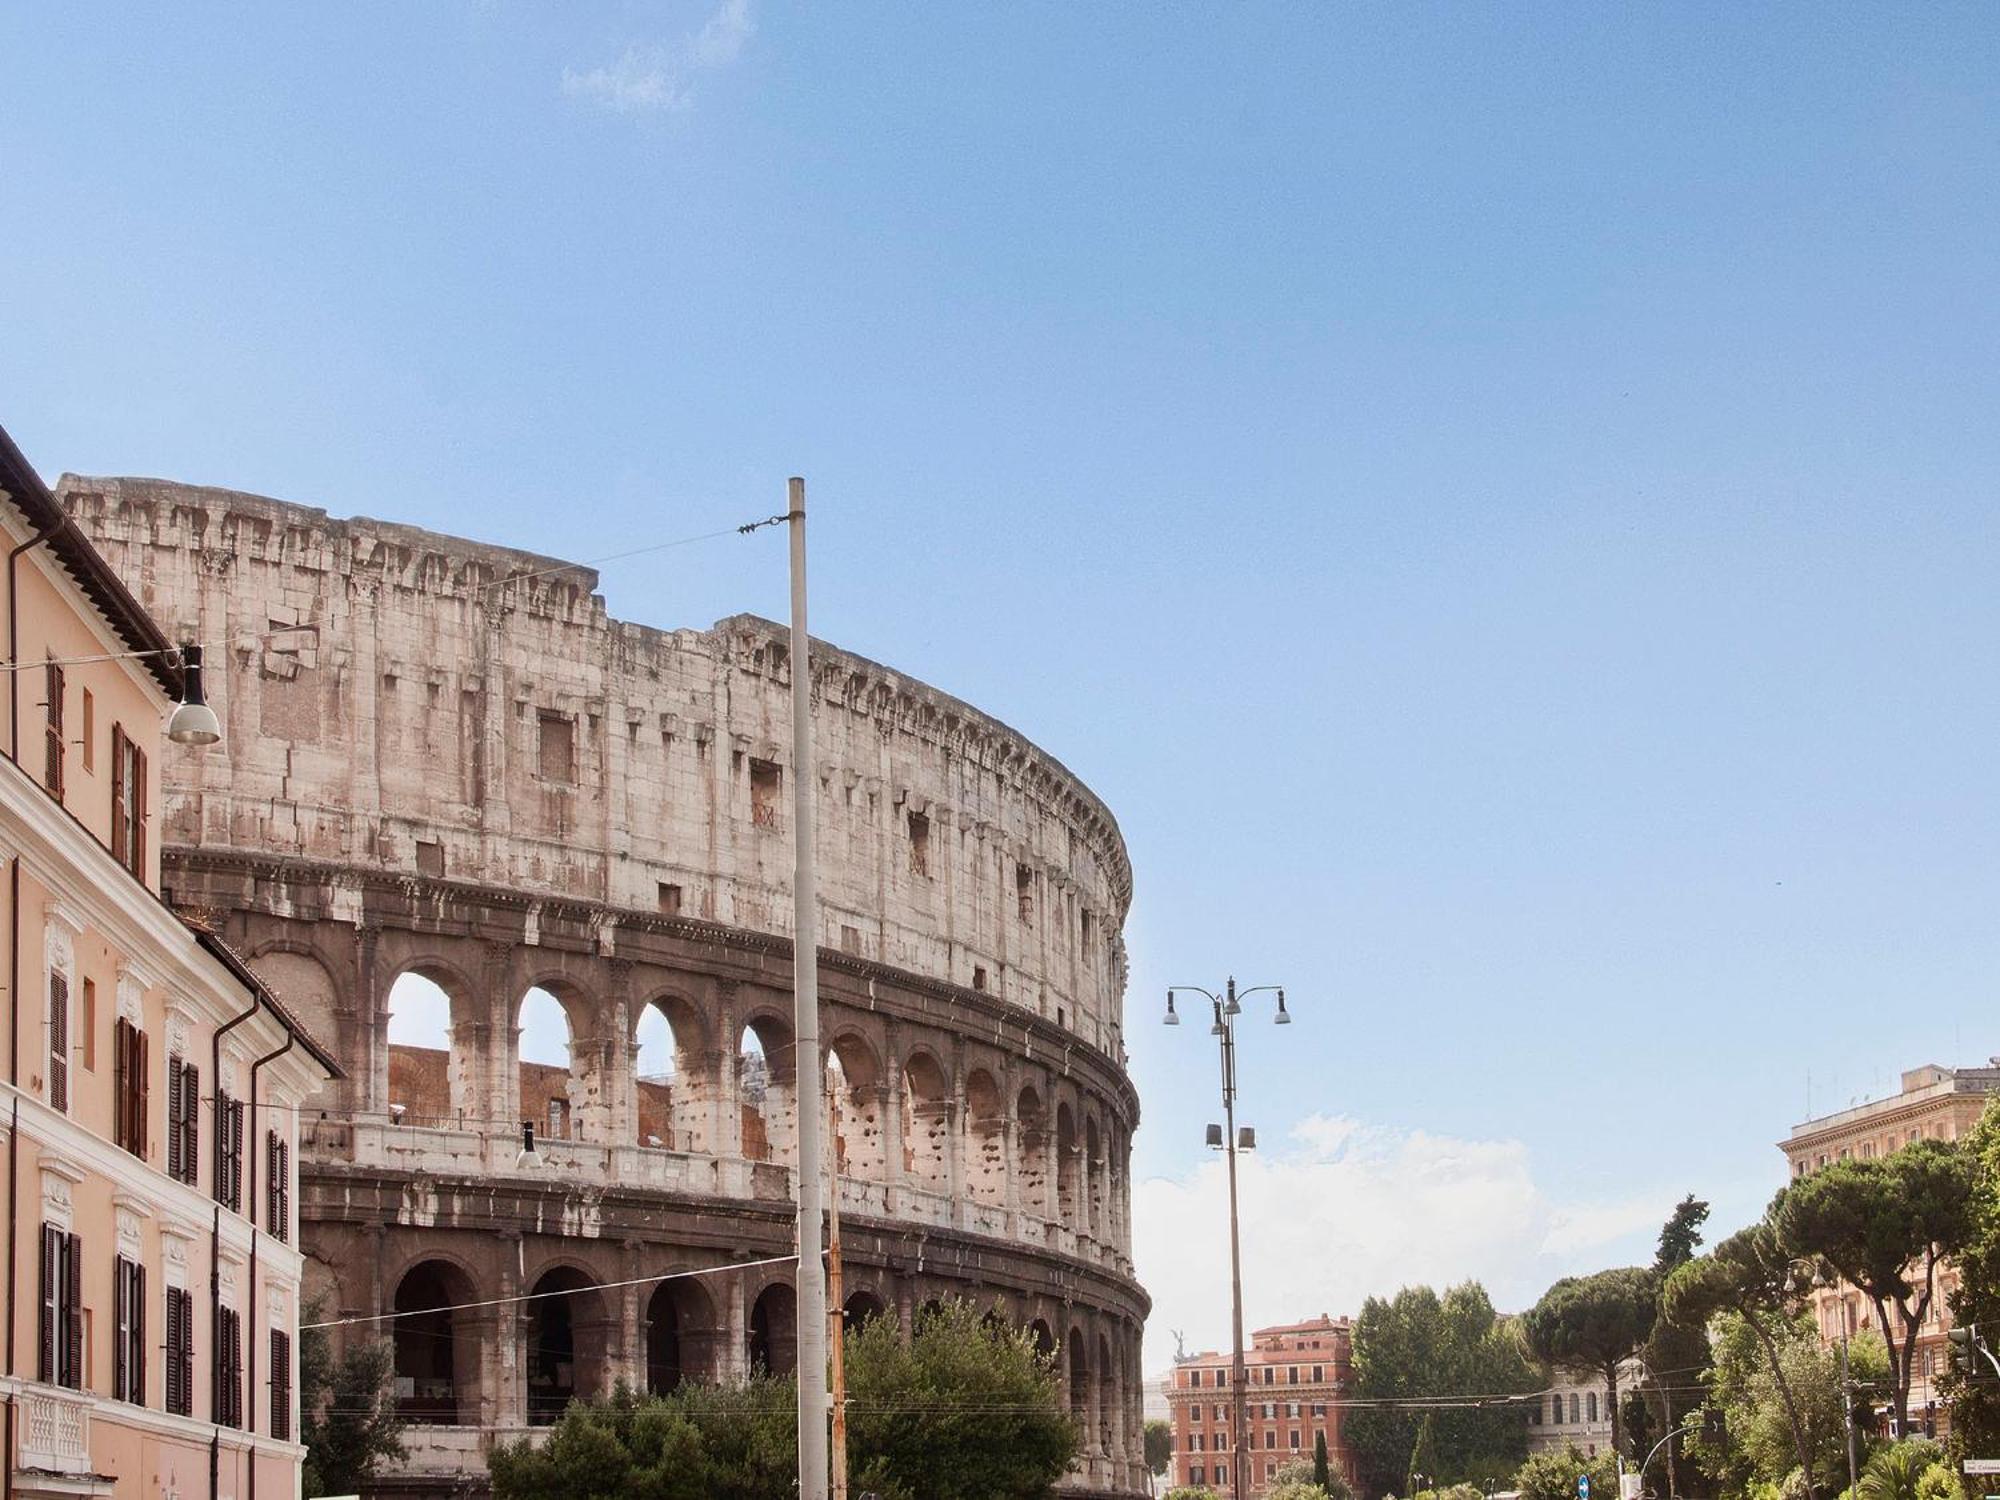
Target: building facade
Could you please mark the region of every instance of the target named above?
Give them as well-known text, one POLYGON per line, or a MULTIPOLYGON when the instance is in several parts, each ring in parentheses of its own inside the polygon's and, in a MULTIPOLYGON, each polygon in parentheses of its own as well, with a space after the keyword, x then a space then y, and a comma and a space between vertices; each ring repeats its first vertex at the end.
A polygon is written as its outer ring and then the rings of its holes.
MULTIPOLYGON (((1780 1146, 1786 1155, 1789 1175, 1795 1180, 1841 1159, 1879 1159, 1921 1139, 1954 1141, 1970 1131, 1995 1093, 2000 1093, 2000 1056, 1983 1067, 1948 1068, 1932 1064, 1903 1072, 1899 1093, 1799 1124, 1780 1146)), ((1950 1295, 1958 1285, 1957 1271, 1947 1263, 1939 1272, 1936 1292, 1919 1332, 1910 1391, 1910 1412, 1913 1425, 1927 1422, 1935 1432, 1945 1429, 1948 1407, 1939 1397, 1935 1384, 1949 1366, 1950 1295)), ((1853 1286, 1843 1283, 1814 1291, 1813 1310, 1823 1342, 1831 1346, 1879 1323, 1873 1301, 1853 1286)), ((1900 1340, 1906 1329, 1876 1330, 1900 1340)))
POLYGON ((1207 1485, 1228 1494, 1232 1462, 1244 1462, 1245 1495, 1261 1495, 1269 1487, 1277 1469, 1289 1460, 1313 1458, 1316 1438, 1324 1436, 1331 1468, 1353 1482, 1355 1475, 1344 1437, 1341 1399, 1351 1380, 1351 1322, 1323 1315, 1309 1321, 1255 1330, 1245 1350, 1245 1421, 1240 1447, 1234 1431, 1233 1355, 1211 1351, 1178 1359, 1166 1390, 1174 1436, 1168 1486, 1207 1485))
POLYGON ((815 642, 811 664, 817 765, 789 763, 791 661, 784 629, 744 615, 703 630, 660 631, 608 618, 587 567, 225 491, 132 480, 67 479, 69 511, 163 621, 228 644, 210 690, 227 729, 220 747, 169 771, 160 828, 173 900, 204 912, 329 1036, 349 1077, 318 1099, 301 1146, 301 1207, 313 1278, 342 1315, 392 1326, 411 1456, 384 1490, 427 1497, 479 1488, 489 1445, 535 1431, 576 1395, 789 1368, 794 1335, 791 1266, 797 1099, 791 1037, 791 778, 814 778, 820 875, 822 1033, 833 1073, 849 1315, 912 1319, 927 1302, 957 1294, 995 1308, 1054 1353, 1085 1444, 1068 1491, 1120 1497, 1144 1492, 1138 1353, 1147 1300, 1131 1273, 1128 1161, 1138 1110, 1120 1038, 1131 871, 1115 820, 1088 788, 1044 751, 978 710, 878 664, 815 642), (425 1057, 391 1038, 414 974, 442 988, 450 1022, 425 1057), (523 1005, 550 995, 568 1028, 566 1068, 522 1063, 523 1005), (639 1076, 639 1032, 663 1026, 673 1063, 663 1076, 639 1076))
MULTIPOLYGON (((1529 1398, 1527 1434, 1530 1455, 1573 1447, 1591 1457, 1610 1451, 1612 1430, 1608 1388, 1601 1376, 1588 1372, 1556 1371, 1549 1387, 1536 1397, 1529 1398)), ((1638 1389, 1644 1373, 1635 1362, 1620 1369, 1621 1390, 1638 1389)))
POLYGON ((7 753, 0 767, 0 841, 8 931, 7 1084, 0 1126, 7 1155, 7 1292, 1 1415, 12 1496, 284 1500, 298 1494, 297 1341, 303 1274, 291 1177, 298 1107, 333 1071, 330 1059, 219 939, 186 927, 159 898, 158 777, 178 757, 202 754, 165 743, 161 729, 183 681, 166 639, 62 513, 5 433, 0 433, 0 527, 7 549, 7 753))

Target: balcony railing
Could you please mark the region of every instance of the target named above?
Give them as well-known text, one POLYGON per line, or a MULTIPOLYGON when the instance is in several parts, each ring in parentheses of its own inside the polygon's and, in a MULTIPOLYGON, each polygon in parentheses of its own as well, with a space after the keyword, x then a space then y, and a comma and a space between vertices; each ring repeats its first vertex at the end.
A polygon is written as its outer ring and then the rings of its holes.
POLYGON ((29 1386, 22 1396, 23 1427, 19 1445, 22 1466, 69 1474, 91 1473, 90 1442, 91 1397, 51 1387, 29 1386))

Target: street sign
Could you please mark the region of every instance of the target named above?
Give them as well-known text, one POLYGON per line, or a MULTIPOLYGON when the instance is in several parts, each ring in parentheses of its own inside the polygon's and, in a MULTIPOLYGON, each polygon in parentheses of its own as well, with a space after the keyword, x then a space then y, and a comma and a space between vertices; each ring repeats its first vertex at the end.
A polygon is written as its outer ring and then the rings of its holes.
POLYGON ((1969 1475, 1987 1475, 2000 1474, 2000 1459, 1981 1459, 1969 1458, 1963 1461, 1963 1472, 1969 1475))
POLYGON ((1590 1500, 1591 1488, 1589 1474, 1579 1474, 1576 1481, 1576 1490, 1577 1500, 1590 1500))

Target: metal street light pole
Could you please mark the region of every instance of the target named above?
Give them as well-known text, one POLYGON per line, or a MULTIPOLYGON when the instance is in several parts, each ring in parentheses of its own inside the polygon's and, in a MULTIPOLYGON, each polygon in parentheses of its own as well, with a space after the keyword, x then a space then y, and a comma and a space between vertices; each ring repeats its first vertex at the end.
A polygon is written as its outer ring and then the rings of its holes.
POLYGON ((1221 997, 1197 986, 1175 986, 1168 988, 1165 1024, 1179 1025, 1173 995, 1182 991, 1199 994, 1210 1000, 1214 1017, 1211 1033, 1219 1038, 1223 1111, 1225 1118, 1219 1145, 1225 1151, 1228 1178, 1232 1315, 1232 1421, 1230 1467, 1232 1500, 1242 1500, 1245 1481, 1246 1371, 1244 1350, 1237 1161, 1238 1146, 1249 1147, 1255 1137, 1240 1142, 1234 1116, 1236 1089, 1234 1018, 1241 1010, 1241 999, 1261 992, 1277 993, 1276 1024, 1290 1024, 1282 986, 1259 986, 1239 993, 1231 976, 1221 997))

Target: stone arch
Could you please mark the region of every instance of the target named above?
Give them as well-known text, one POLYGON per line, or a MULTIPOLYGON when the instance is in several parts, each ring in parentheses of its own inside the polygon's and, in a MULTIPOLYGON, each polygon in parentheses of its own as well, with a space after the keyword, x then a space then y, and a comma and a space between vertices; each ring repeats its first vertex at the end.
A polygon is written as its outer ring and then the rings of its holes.
POLYGON ((951 1126, 952 1104, 949 1076, 935 1055, 926 1049, 916 1047, 903 1058, 902 1073, 904 1116, 904 1174, 913 1186, 933 1193, 948 1194, 951 1189, 951 1126))
POLYGON ((1065 1343, 1065 1358, 1068 1380, 1068 1398, 1070 1413, 1079 1430, 1079 1446, 1088 1451, 1090 1447, 1088 1424, 1090 1385, 1090 1373, 1086 1339, 1080 1326, 1072 1325, 1065 1343))
POLYGON ((1037 1317, 1028 1324, 1028 1331, 1033 1341, 1037 1354, 1045 1360, 1053 1361, 1058 1351, 1058 1344, 1054 1333, 1049 1323, 1043 1317, 1037 1317))
POLYGON ((796 1073, 794 1036, 790 1020, 773 1006, 759 1006, 747 1013, 741 1025, 731 1061, 736 1069, 736 1096, 740 1103, 742 1154, 752 1161, 790 1162, 796 1155, 796 1073))
POLYGON ((1094 1421, 1095 1448, 1109 1453, 1114 1447, 1113 1437, 1116 1411, 1118 1376, 1109 1338, 1100 1332, 1097 1341, 1095 1367, 1096 1371, 1094 1421))
POLYGON ((664 1279, 653 1288, 645 1308, 646 1391, 663 1395, 689 1380, 715 1380, 720 1374, 715 1356, 719 1324, 717 1304, 698 1276, 675 1276, 664 1279))
POLYGON ((964 1099, 964 1138, 965 1142, 963 1194, 974 1202, 998 1206, 1006 1203, 1008 1180, 1006 1101, 991 1071, 984 1067, 974 1067, 966 1076, 964 1099))
POLYGON ((1103 1139, 1095 1112, 1086 1116, 1084 1130, 1084 1179, 1085 1189, 1083 1231, 1094 1238, 1104 1238, 1105 1221, 1103 1139))
POLYGON ((875 1048, 857 1027, 838 1027, 827 1049, 829 1086, 835 1097, 835 1117, 832 1131, 837 1169, 842 1175, 869 1182, 885 1181, 884 1097, 881 1059, 875 1048))
POLYGON ((530 1285, 531 1298, 526 1302, 524 1353, 527 1417, 530 1425, 549 1425, 558 1420, 572 1399, 590 1399, 608 1392, 608 1355, 614 1322, 609 1302, 593 1275, 566 1260, 546 1267, 530 1285))
POLYGON ((409 1423, 475 1426, 479 1423, 482 1325, 488 1321, 464 1306, 480 1300, 472 1276, 451 1258, 432 1254, 406 1267, 395 1282, 389 1308, 397 1315, 391 1326, 397 1414, 409 1423))
POLYGON ((842 1309, 843 1326, 849 1333, 858 1331, 869 1323, 887 1315, 888 1307, 884 1299, 871 1288, 861 1287, 847 1294, 842 1309))
POLYGON ((1078 1173, 1078 1157, 1080 1150, 1074 1114, 1068 1101, 1064 1100, 1058 1105, 1056 1113, 1056 1198, 1057 1216, 1064 1227, 1075 1230, 1079 1222, 1078 1173))
POLYGON ((747 1353, 750 1371, 789 1375, 797 1366, 797 1315, 796 1292, 788 1280, 774 1280, 763 1287, 751 1304, 746 1322, 748 1344, 747 1353))
POLYGON ((700 1155, 712 1151, 712 1124, 716 1091, 709 1060, 712 1054, 708 1022, 694 1003, 677 992, 665 990, 651 994, 634 1008, 631 1048, 636 1134, 640 1145, 700 1155))
POLYGON ((379 1096, 391 1124, 485 1131, 491 1109, 483 1097, 490 1028, 482 1011, 478 987, 457 968, 433 957, 416 957, 392 974, 384 994, 379 1096))
POLYGON ((1017 1169, 1020 1175, 1020 1207, 1024 1213, 1044 1220, 1052 1217, 1050 1197, 1049 1162, 1050 1131, 1046 1105, 1041 1093, 1030 1083, 1022 1087, 1016 1099, 1017 1141, 1017 1169))

